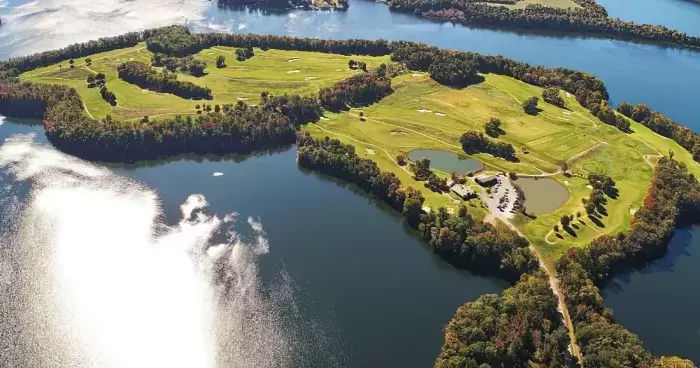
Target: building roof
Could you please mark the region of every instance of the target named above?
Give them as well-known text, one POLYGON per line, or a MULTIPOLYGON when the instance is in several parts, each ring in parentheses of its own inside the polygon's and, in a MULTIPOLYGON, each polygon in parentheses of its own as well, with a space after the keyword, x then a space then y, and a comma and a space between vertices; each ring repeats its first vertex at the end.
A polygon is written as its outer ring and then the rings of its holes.
POLYGON ((461 197, 465 197, 468 196, 473 193, 471 189, 467 186, 462 184, 457 184, 453 186, 450 189, 461 197))

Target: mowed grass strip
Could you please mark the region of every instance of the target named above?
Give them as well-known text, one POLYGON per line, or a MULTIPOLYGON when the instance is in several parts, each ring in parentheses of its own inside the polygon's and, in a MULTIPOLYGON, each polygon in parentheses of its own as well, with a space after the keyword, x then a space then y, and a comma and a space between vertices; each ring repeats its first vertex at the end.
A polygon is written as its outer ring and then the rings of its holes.
POLYGON ((70 68, 68 60, 24 73, 20 76, 20 80, 41 83, 64 84, 76 88, 83 99, 91 116, 101 118, 111 115, 118 119, 137 119, 147 115, 155 118, 172 116, 178 114, 195 114, 195 104, 231 104, 241 100, 253 104, 258 104, 261 92, 266 91, 274 95, 283 94, 315 95, 322 88, 329 86, 360 71, 348 69, 349 59, 361 60, 371 67, 390 62, 389 56, 375 57, 332 54, 314 52, 254 49, 255 56, 241 63, 235 59, 235 48, 225 47, 215 47, 203 50, 194 57, 207 62, 204 76, 198 77, 178 72, 178 79, 191 82, 212 89, 214 99, 210 101, 199 101, 184 99, 168 93, 159 93, 143 89, 118 78, 117 67, 121 63, 134 60, 150 64, 152 53, 145 48, 145 43, 133 47, 91 55, 92 63, 89 67, 83 58, 75 60, 74 68, 70 68), (86 77, 99 72, 106 74, 107 88, 117 96, 117 106, 113 107, 102 99, 98 88, 87 88, 86 77), (216 69, 216 58, 220 55, 225 56, 227 67, 216 69))
MULTIPOLYGON (((460 203, 450 200, 446 195, 433 193, 414 180, 409 172, 396 164, 395 157, 415 149, 439 149, 464 155, 459 142, 460 135, 469 130, 483 131, 483 125, 491 117, 499 118, 506 133, 497 139, 514 145, 521 163, 513 163, 485 154, 473 155, 485 164, 487 172, 503 171, 524 174, 546 174, 561 183, 569 192, 570 198, 560 209, 532 220, 519 215, 512 221, 549 261, 555 259, 572 246, 584 246, 597 236, 628 230, 635 210, 641 206, 653 173, 653 165, 661 154, 674 153, 676 159, 683 161, 695 175, 700 174, 700 167, 685 150, 674 142, 652 132, 640 124, 631 122, 633 133, 627 134, 600 121, 578 103, 573 96, 561 91, 567 108, 561 108, 539 101, 540 114, 533 116, 525 114, 520 104, 529 96, 541 96, 542 89, 506 76, 487 74, 483 82, 461 89, 448 88, 435 82, 423 73, 410 73, 393 79, 394 93, 377 104, 339 114, 327 114, 327 119, 305 128, 318 137, 329 135, 346 143, 355 145, 359 154, 378 163, 381 169, 395 173, 405 185, 420 189, 426 197, 426 204, 433 208, 441 206, 456 208, 460 203), (608 201, 607 209, 608 215, 602 218, 602 227, 587 219, 581 199, 590 196, 587 178, 567 177, 557 172, 565 162, 575 174, 586 176, 591 173, 609 174, 616 182, 621 195, 608 201), (549 233, 562 216, 575 214, 581 211, 583 222, 576 222, 575 237, 564 233, 563 240, 549 233), (359 119, 360 110, 364 113, 365 122, 359 119), (374 154, 366 154, 368 148, 374 154)), ((473 200, 472 214, 481 218, 487 214, 478 200, 473 200)))

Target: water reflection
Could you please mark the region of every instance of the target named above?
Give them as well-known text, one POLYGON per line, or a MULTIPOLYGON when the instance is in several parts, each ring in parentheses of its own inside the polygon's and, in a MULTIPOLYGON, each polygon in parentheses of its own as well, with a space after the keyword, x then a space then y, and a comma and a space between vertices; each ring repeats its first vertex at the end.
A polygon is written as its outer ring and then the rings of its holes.
POLYGON ((180 220, 171 226, 163 222, 161 206, 156 193, 143 185, 117 175, 106 169, 71 157, 36 143, 30 134, 8 138, 0 148, 0 168, 3 182, 2 195, 3 226, 0 230, 0 286, 4 288, 0 302, 3 311, 0 350, 3 366, 80 367, 200 367, 233 366, 283 367, 298 366, 300 359, 318 366, 334 366, 338 361, 333 348, 323 345, 323 326, 302 317, 296 304, 294 282, 283 270, 266 285, 259 280, 258 261, 271 249, 261 222, 247 218, 248 237, 236 231, 236 214, 218 216, 210 213, 204 195, 191 194, 180 207, 180 220))

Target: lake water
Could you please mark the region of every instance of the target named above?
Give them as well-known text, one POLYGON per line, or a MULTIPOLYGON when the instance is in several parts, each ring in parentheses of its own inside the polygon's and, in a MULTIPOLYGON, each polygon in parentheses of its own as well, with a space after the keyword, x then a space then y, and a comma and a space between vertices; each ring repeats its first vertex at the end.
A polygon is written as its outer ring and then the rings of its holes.
POLYGON ((458 155, 454 153, 442 150, 428 149, 411 150, 408 154, 409 159, 414 162, 420 159, 428 158, 431 160, 430 167, 449 173, 453 172, 462 174, 471 173, 482 170, 485 166, 480 161, 470 158, 458 155))
POLYGON ((87 367, 94 358, 104 367, 172 366, 177 367, 251 366, 264 367, 369 367, 392 366, 422 367, 431 365, 442 344, 442 328, 459 305, 482 294, 502 291, 507 282, 458 270, 441 260, 404 224, 400 215, 350 185, 297 168, 294 147, 247 157, 180 158, 134 165, 95 165, 61 154, 47 145, 40 125, 25 125, 8 118, 0 128, 0 141, 13 136, 0 147, 0 173, 2 184, 0 199, 0 307, 3 311, 0 351, 4 366, 87 367))
POLYGON ((700 258, 700 226, 675 230, 669 246, 669 251, 667 255, 641 269, 616 275, 602 290, 607 305, 613 309, 616 319, 628 329, 638 334, 652 352, 665 355, 675 354, 692 359, 697 364, 700 360, 700 319, 697 314, 700 309, 700 294, 696 286, 700 276, 700 268, 697 263, 700 258))
MULTIPOLYGON (((125 167, 77 164, 47 148, 40 127, 5 122, 0 128, 3 137, 16 133, 37 132, 35 138, 0 147, 33 151, 18 169, 28 176, 24 182, 3 178, 0 189, 13 195, 0 195, 0 221, 7 236, 0 237, 7 262, 0 263, 0 286, 14 293, 2 293, 4 326, 20 333, 16 345, 18 366, 76 366, 104 351, 128 351, 127 357, 146 358, 165 350, 173 365, 200 366, 210 356, 211 324, 239 328, 240 336, 215 336, 233 349, 216 355, 219 362, 247 365, 255 354, 257 366, 295 365, 292 355, 307 365, 420 366, 429 365, 441 345, 440 329, 460 303, 505 286, 501 281, 475 277, 447 266, 406 230, 398 216, 351 187, 296 169, 293 151, 226 160, 186 159, 125 167), (192 258, 205 245, 224 243, 217 251, 230 250, 229 232, 242 233, 233 266, 221 268, 217 254, 192 258), (230 314, 198 314, 191 311, 210 311, 225 303, 227 291, 240 301, 238 312, 248 317, 245 323, 230 314), (105 340, 85 345, 87 351, 55 353, 66 346, 77 346, 75 336, 94 336, 96 327, 110 331, 105 340), (183 222, 181 205, 189 199, 187 210, 203 207, 202 198, 190 194, 203 194, 209 205, 198 219, 183 222), (174 243, 178 253, 140 255, 135 245, 158 248, 162 243, 174 243), (49 314, 55 296, 75 302, 59 307, 66 315, 49 314), (43 181, 32 168, 52 174, 61 187, 43 181), (117 287, 120 273, 139 295, 117 287), (16 302, 25 298, 35 307, 25 315, 16 302), (55 341, 57 345, 43 345, 40 352, 30 350, 36 341, 55 341), (148 259, 160 261, 164 256, 170 260, 154 271, 148 259), (152 318, 159 328, 145 329, 138 325, 152 318), (195 271, 189 269, 193 258, 205 264, 195 271), (79 280, 91 281, 85 290, 74 287, 79 280), (137 299, 144 312, 125 302, 137 299), (224 215, 237 210, 237 223, 224 215), (67 330, 50 325, 55 321, 71 327, 67 330), (97 296, 117 305, 98 304, 97 296), (166 286, 158 299, 152 292, 166 286), (318 362, 320 350, 329 358, 318 362), (135 267, 120 267, 137 259, 135 267), (58 265, 46 262, 57 255, 58 265), (265 233, 257 231, 259 218, 265 233), (111 320, 100 313, 115 313, 111 320), (22 241, 23 236, 42 241, 22 241)), ((604 79, 614 102, 646 103, 699 132, 700 53, 692 50, 615 40, 467 27, 389 12, 385 5, 362 0, 352 0, 348 12, 293 12, 276 14, 218 8, 213 1, 143 0, 126 1, 44 0, 35 2, 0 0, 0 59, 22 55, 125 32, 176 23, 187 24, 197 31, 248 32, 328 38, 405 39, 488 54, 499 54, 531 63, 584 70, 604 79)), ((670 262, 669 271, 633 274, 623 283, 606 288, 606 298, 619 320, 642 337, 653 352, 698 357, 694 342, 700 320, 692 291, 699 275, 680 271, 682 264, 698 264, 698 251, 679 256, 671 254, 659 262, 670 262), (648 297, 648 304, 639 305, 639 294, 648 297)), ((603 0, 614 17, 670 24, 697 34, 696 11, 677 0, 647 1, 627 7, 625 0, 603 0)), ((698 249, 699 236, 688 237, 686 249, 698 249)), ((8 340, 1 341, 0 349, 8 349, 8 340)))
POLYGON ((569 198, 568 190, 559 182, 551 178, 537 178, 521 177, 513 182, 521 188, 525 196, 524 206, 528 214, 539 215, 553 212, 564 204, 569 198))
POLYGON ((606 8, 610 16, 628 21, 633 21, 637 23, 656 24, 661 25, 684 32, 690 35, 700 36, 700 3, 690 0, 598 0, 598 2, 606 8))

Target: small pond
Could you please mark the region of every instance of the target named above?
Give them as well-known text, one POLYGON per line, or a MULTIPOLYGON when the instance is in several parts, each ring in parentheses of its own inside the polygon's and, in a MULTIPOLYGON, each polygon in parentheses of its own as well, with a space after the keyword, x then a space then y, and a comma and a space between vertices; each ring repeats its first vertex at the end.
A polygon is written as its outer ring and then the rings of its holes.
POLYGON ((450 173, 455 172, 460 174, 477 172, 483 169, 484 165, 480 161, 450 152, 441 150, 429 149, 417 149, 409 152, 408 155, 409 159, 414 162, 420 159, 429 158, 431 161, 430 166, 433 168, 450 173))
POLYGON ((566 188, 557 181, 551 178, 529 177, 521 177, 514 181, 514 184, 521 188, 525 197, 524 206, 528 214, 539 215, 553 212, 564 204, 569 199, 569 194, 566 188))

